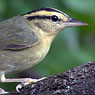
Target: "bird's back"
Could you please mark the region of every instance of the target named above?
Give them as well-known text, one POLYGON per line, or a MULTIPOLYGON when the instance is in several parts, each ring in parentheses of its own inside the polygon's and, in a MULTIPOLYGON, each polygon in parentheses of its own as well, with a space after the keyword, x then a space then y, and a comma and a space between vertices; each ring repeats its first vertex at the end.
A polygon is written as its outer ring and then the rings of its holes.
POLYGON ((15 16, 17 17, 13 17, 13 18, 0 23, 0 49, 5 48, 7 45, 12 44, 21 44, 25 45, 24 44, 28 45, 32 45, 31 46, 37 42, 38 42, 38 39, 36 34, 34 34, 34 33, 27 24, 25 19, 21 16, 15 16))
MULTIPOLYGON (((16 64, 20 64, 18 62, 22 60, 22 63, 24 63, 28 60, 26 59, 28 58, 24 59, 26 55, 24 51, 24 48, 26 52, 27 48, 29 48, 38 43, 39 41, 37 36, 27 24, 25 20, 22 16, 17 16, 15 17, 14 17, 10 19, 0 23, 0 72, 4 72, 6 69, 6 72, 8 68, 9 72, 13 69, 16 68, 16 64)), ((28 54, 27 56, 29 56, 28 54)))

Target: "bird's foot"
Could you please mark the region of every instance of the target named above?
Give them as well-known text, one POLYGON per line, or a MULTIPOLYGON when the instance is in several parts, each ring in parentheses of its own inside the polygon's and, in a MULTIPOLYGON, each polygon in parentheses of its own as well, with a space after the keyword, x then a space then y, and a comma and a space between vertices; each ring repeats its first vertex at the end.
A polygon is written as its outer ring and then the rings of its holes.
POLYGON ((6 95, 4 94, 10 93, 4 90, 5 89, 0 88, 0 94, 4 95, 3 94, 6 95))
POLYGON ((47 77, 42 77, 44 78, 36 79, 26 78, 25 81, 21 83, 16 86, 16 91, 19 92, 20 92, 21 89, 26 86, 30 84, 32 84, 42 80, 46 78, 47 77))

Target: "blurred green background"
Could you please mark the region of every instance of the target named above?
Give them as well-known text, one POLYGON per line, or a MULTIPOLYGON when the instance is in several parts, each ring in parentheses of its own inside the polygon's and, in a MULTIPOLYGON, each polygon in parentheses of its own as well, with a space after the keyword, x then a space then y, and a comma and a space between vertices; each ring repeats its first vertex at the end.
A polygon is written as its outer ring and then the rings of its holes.
MULTIPOLYGON (((48 76, 60 73, 65 71, 69 69, 80 65, 85 63, 89 61, 95 61, 95 0, 0 0, 0 21, 2 21, 17 15, 22 14, 37 8, 42 7, 51 7, 56 8, 68 14, 71 17, 80 20, 89 24, 89 26, 73 27, 65 29, 60 33, 59 34, 54 41, 48 54, 44 60, 39 64, 35 66, 31 69, 27 70, 22 73, 10 75, 7 76, 10 77, 28 77, 39 78, 44 76, 48 76)), ((1 84, 0 82, 0 87, 10 91, 11 90, 15 90, 15 85, 16 87, 17 83, 9 83, 1 84)))

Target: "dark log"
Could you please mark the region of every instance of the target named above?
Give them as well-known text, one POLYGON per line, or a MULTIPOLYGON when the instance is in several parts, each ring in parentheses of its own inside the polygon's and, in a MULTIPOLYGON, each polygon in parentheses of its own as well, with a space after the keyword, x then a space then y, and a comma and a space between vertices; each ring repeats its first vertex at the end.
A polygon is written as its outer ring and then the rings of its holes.
POLYGON ((43 80, 33 84, 25 87, 22 89, 21 89, 20 93, 16 92, 17 91, 13 92, 12 92, 6 95, 95 95, 95 62, 89 62, 81 66, 79 66, 73 69, 71 69, 63 73, 52 76, 47 78, 43 80))

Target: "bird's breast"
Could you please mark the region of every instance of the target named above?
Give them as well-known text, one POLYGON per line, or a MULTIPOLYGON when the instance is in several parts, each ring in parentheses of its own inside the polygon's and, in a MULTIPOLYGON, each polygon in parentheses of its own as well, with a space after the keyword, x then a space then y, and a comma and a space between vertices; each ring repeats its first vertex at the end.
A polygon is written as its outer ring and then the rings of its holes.
POLYGON ((41 59, 38 61, 41 61, 47 54, 49 50, 51 45, 52 39, 50 39, 47 37, 43 37, 42 41, 36 46, 35 45, 35 49, 36 55, 41 59))

